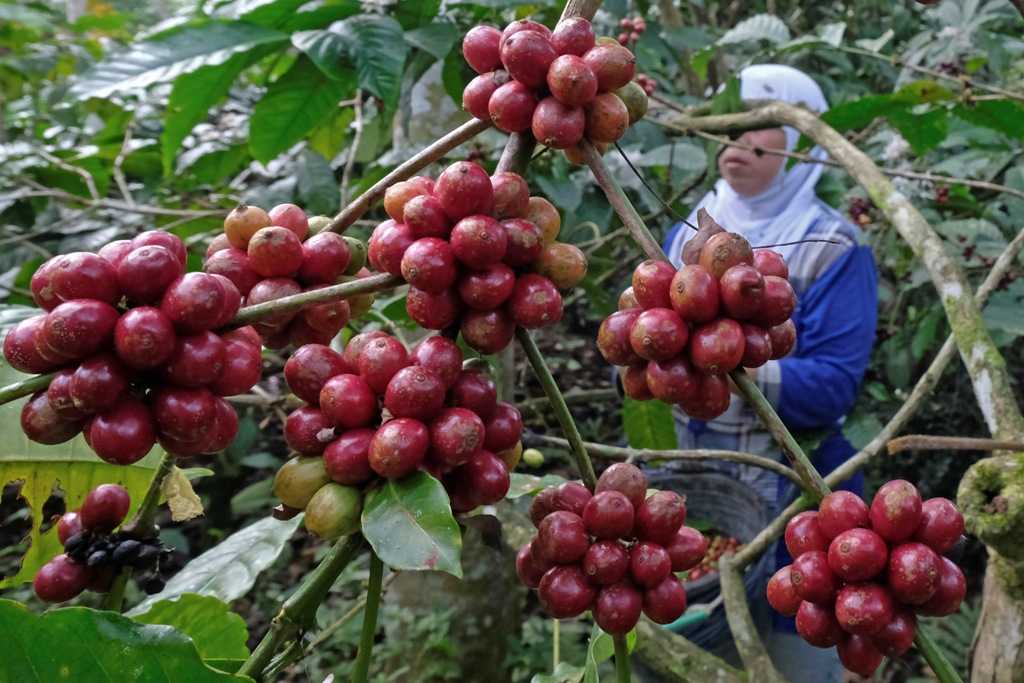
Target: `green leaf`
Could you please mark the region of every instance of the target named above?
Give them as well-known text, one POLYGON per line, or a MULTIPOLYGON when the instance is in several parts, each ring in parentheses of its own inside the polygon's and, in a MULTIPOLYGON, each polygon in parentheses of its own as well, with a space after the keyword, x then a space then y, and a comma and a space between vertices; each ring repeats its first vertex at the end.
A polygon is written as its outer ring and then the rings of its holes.
POLYGON ((296 187, 298 196, 306 211, 315 215, 324 214, 333 214, 337 211, 339 202, 339 190, 333 171, 325 158, 312 149, 304 149, 299 158, 296 170, 296 187))
POLYGON ((561 661, 550 674, 537 673, 530 679, 530 683, 579 683, 583 680, 584 670, 580 667, 574 665, 568 662, 561 661))
POLYGON ((383 484, 366 495, 362 517, 362 532, 379 557, 389 566, 397 570, 441 570, 461 578, 461 536, 459 528, 452 514, 448 497, 441 483, 425 472, 418 472, 400 480, 386 480, 383 484))
POLYGON ((629 445, 634 448, 644 448, 664 450, 677 448, 677 441, 671 407, 667 404, 657 400, 638 401, 625 397, 622 412, 623 421, 629 445))
POLYGON ((831 108, 821 116, 822 120, 840 132, 862 128, 872 122, 876 117, 888 115, 892 111, 905 108, 905 104, 896 99, 893 95, 869 95, 831 108))
POLYGON ((207 21, 182 26, 150 40, 135 44, 122 51, 111 54, 76 81, 71 89, 72 94, 80 98, 102 98, 117 92, 146 87, 155 83, 172 81, 183 74, 190 73, 204 66, 223 64, 236 54, 247 52, 259 46, 278 46, 286 43, 288 35, 274 30, 240 22, 207 21))
MULTIPOLYGON (((844 423, 842 429, 843 436, 850 441, 851 445, 858 450, 863 448, 880 432, 883 427, 881 420, 873 413, 864 413, 855 411, 844 423)), ((874 397, 876 401, 879 397, 874 397)))
POLYGON ((1024 316, 1020 315, 1024 307, 1024 280, 1016 279, 1005 290, 997 291, 992 294, 983 312, 984 319, 987 326, 994 330, 1000 330, 1016 336, 1024 336, 1024 316))
POLYGON ((256 104, 250 123, 250 149, 257 160, 266 163, 296 143, 334 112, 339 102, 352 92, 354 82, 334 80, 328 77, 307 58, 300 58, 289 70, 275 81, 261 100, 256 104))
POLYGON ((462 94, 466 85, 477 75, 466 62, 462 55, 460 50, 453 50, 445 57, 442 69, 442 83, 446 93, 450 96, 454 103, 461 109, 462 105, 462 94))
POLYGON ((41 615, 34 615, 24 606, 9 600, 0 600, 0 636, 4 643, 3 678, 21 683, 52 683, 59 680, 86 681, 188 681, 192 683, 250 682, 249 678, 217 671, 204 664, 192 640, 170 626, 140 624, 113 612, 74 607, 50 610, 41 615))
POLYGON ((1016 139, 1024 140, 1024 107, 1017 103, 1009 100, 985 100, 968 105, 960 104, 954 108, 953 113, 959 118, 974 125, 992 129, 1016 139))
POLYGON ((724 45, 755 41, 766 41, 777 44, 787 42, 790 38, 790 33, 784 22, 776 16, 769 14, 759 14, 742 21, 723 35, 718 41, 718 45, 724 45))
MULTIPOLYGON (((248 146, 242 143, 225 147, 203 154, 190 163, 178 169, 178 175, 184 172, 194 177, 194 181, 203 184, 214 184, 241 170, 242 166, 250 159, 248 146)), ((181 159, 185 162, 185 154, 181 159)))
POLYGON ((319 124, 309 137, 308 142, 308 147, 326 159, 334 159, 344 147, 349 133, 349 129, 354 119, 354 109, 349 107, 336 110, 335 114, 319 124))
POLYGON ((712 98, 711 105, 711 113, 715 115, 733 113, 739 112, 743 110, 743 105, 741 97, 740 80, 733 75, 726 83, 723 89, 712 98))
POLYGON ((395 10, 395 17, 404 29, 412 29, 423 25, 430 21, 438 14, 441 4, 440 0, 418 0, 415 2, 399 2, 395 10))
POLYGON ((451 50, 460 36, 459 30, 453 23, 446 21, 439 21, 405 32, 405 38, 408 43, 428 53, 438 59, 443 59, 451 50))
POLYGON ((275 561, 302 520, 302 514, 290 520, 281 521, 268 517, 235 532, 206 552, 190 561, 183 569, 171 578, 160 593, 150 596, 127 614, 132 615, 143 614, 158 602, 189 593, 214 596, 226 602, 230 602, 243 596, 249 591, 259 574, 275 561))
POLYGON ((939 108, 920 114, 913 113, 908 109, 900 109, 890 112, 887 117, 890 123, 897 128, 910 145, 915 154, 921 155, 938 146, 946 137, 948 130, 948 115, 946 109, 939 108))
POLYGON ((549 487, 558 485, 566 481, 564 478, 553 474, 547 474, 543 476, 537 476, 515 472, 510 473, 511 480, 509 490, 505 498, 513 499, 528 495, 534 495, 544 489, 549 487))
POLYGON ((245 619, 230 610, 229 605, 214 597, 187 593, 173 599, 157 601, 145 612, 134 617, 135 621, 145 624, 161 624, 171 626, 192 639, 203 660, 245 660, 250 655, 246 643, 248 635, 245 619))

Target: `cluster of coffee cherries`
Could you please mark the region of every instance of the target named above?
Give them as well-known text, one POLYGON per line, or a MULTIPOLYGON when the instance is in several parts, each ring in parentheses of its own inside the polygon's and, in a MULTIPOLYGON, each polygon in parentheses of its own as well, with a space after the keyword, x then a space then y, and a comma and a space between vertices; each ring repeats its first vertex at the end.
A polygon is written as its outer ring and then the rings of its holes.
POLYGON ((65 553, 56 556, 39 569, 34 579, 34 589, 37 596, 47 602, 63 602, 74 598, 87 589, 99 592, 107 592, 116 576, 123 567, 151 571, 138 581, 142 588, 149 594, 163 590, 164 582, 160 575, 160 560, 170 552, 156 537, 137 538, 123 532, 113 532, 126 517, 130 504, 129 493, 117 484, 101 484, 89 492, 80 508, 62 515, 56 523, 58 536, 65 553))
POLYGON ((633 82, 636 59, 632 52, 612 39, 596 39, 590 22, 580 16, 561 21, 553 32, 544 25, 528 19, 512 22, 502 31, 487 25, 476 26, 464 36, 462 48, 466 61, 479 75, 468 84, 463 93, 463 106, 472 116, 491 121, 502 131, 516 133, 531 130, 537 141, 548 147, 564 150, 574 149, 585 138, 594 143, 612 143, 624 135, 628 127, 647 112, 647 97, 642 88, 633 82))
POLYGON ((744 546, 737 538, 709 532, 709 544, 705 555, 701 562, 687 573, 685 579, 687 581, 695 581, 707 575, 718 573, 718 566, 719 560, 723 555, 734 554, 744 546))
MULTIPOLYGON (((257 206, 241 205, 232 210, 224 221, 224 232, 212 241, 206 253, 203 271, 224 276, 234 283, 246 305, 254 305, 343 282, 347 276, 361 277, 370 274, 364 269, 366 248, 358 240, 328 231, 312 232, 330 222, 326 217, 314 217, 313 224, 301 208, 293 204, 280 204, 268 212, 257 206)), ((372 301, 372 295, 308 305, 301 309, 273 314, 254 324, 267 347, 277 349, 309 343, 328 343, 348 322, 351 317, 363 313, 372 301)))
POLYGON ((356 334, 341 354, 324 345, 312 344, 301 347, 285 363, 285 379, 294 394, 309 404, 290 413, 285 425, 285 441, 300 456, 280 469, 274 489, 286 507, 307 510, 306 525, 320 536, 330 536, 317 529, 334 530, 336 526, 309 512, 319 493, 308 482, 294 487, 295 482, 313 477, 318 487, 334 481, 334 486, 361 487, 378 478, 400 479, 422 468, 444 483, 456 513, 499 501, 508 492, 511 471, 521 455, 522 418, 515 406, 498 401, 494 382, 482 371, 463 368, 463 355, 454 341, 439 335, 426 337, 409 353, 400 341, 380 330, 356 334))
POLYGON ((855 197, 850 200, 847 211, 852 221, 858 225, 863 226, 870 224, 872 221, 871 209, 873 204, 868 199, 861 197, 855 197))
POLYGON ((622 31, 618 37, 618 43, 627 47, 634 44, 639 40, 641 35, 646 31, 646 22, 640 15, 633 17, 625 17, 620 20, 619 26, 622 31))
POLYGON ((625 393, 635 400, 657 399, 680 406, 689 416, 707 421, 721 415, 729 407, 730 391, 727 374, 739 366, 755 368, 789 353, 795 343, 796 331, 790 316, 796 306, 796 296, 787 279, 789 271, 780 253, 765 249, 753 250, 742 236, 722 231, 710 237, 696 255, 684 253, 684 265, 677 271, 669 262, 650 260, 641 263, 633 273, 631 286, 619 298, 619 310, 601 322, 597 345, 607 362, 619 366, 625 393))
POLYGON ((576 246, 555 241, 562 223, 555 207, 543 197, 530 197, 528 183, 516 173, 500 172, 491 177, 474 162, 460 161, 448 166, 435 181, 419 176, 389 187, 383 202, 390 219, 376 226, 367 246, 372 267, 403 278, 411 285, 405 302, 410 317, 425 329, 440 330, 458 325, 466 344, 487 355, 502 350, 511 341, 516 325, 531 329, 555 324, 562 318, 563 304, 559 290, 573 288, 585 275, 588 261, 576 246))
POLYGON ((945 556, 959 544, 964 528, 963 517, 951 500, 935 497, 923 502, 916 488, 905 480, 893 480, 880 487, 869 508, 859 496, 843 490, 831 493, 822 500, 818 510, 800 513, 787 524, 784 541, 794 561, 776 572, 767 585, 767 600, 780 614, 796 617, 796 630, 809 644, 824 648, 836 646, 844 667, 865 677, 871 676, 884 656, 900 656, 912 646, 917 626, 915 614, 944 617, 957 611, 966 593, 965 577, 954 561, 945 556))
POLYGON ((33 373, 57 371, 48 388, 33 395, 21 411, 21 427, 30 440, 46 444, 63 443, 80 432, 99 457, 114 464, 130 464, 144 457, 157 440, 171 454, 187 456, 220 451, 234 439, 238 423, 234 409, 220 397, 247 392, 261 375, 260 339, 248 328, 219 335, 213 331, 228 324, 239 310, 240 292, 228 278, 202 273, 185 273, 186 248, 176 235, 157 230, 107 244, 97 253, 79 252, 56 256, 41 265, 30 281, 34 301, 47 312, 17 324, 4 339, 4 356, 14 369, 33 373))
POLYGON ((597 624, 609 634, 623 634, 634 628, 642 612, 661 625, 676 621, 686 609, 686 594, 682 582, 674 575, 699 565, 707 549, 707 540, 699 531, 685 526, 686 510, 684 498, 671 491, 657 491, 648 495, 646 476, 635 466, 619 462, 603 472, 593 494, 581 484, 571 481, 544 490, 531 502, 530 517, 538 531, 536 536, 519 550, 516 560, 517 575, 526 586, 536 589, 542 606, 555 619, 575 617, 590 609, 597 624))
POLYGON ((652 77, 644 73, 638 73, 635 78, 635 82, 640 86, 648 97, 652 95, 657 88, 657 81, 652 77))

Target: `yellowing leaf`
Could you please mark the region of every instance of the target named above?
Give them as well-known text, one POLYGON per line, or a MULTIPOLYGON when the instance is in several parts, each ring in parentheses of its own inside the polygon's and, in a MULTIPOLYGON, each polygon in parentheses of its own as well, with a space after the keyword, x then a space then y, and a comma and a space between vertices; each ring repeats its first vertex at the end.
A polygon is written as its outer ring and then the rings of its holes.
POLYGON ((174 465, 161 484, 161 491, 170 509, 172 521, 178 522, 191 520, 204 514, 204 509, 200 500, 194 491, 189 480, 184 471, 174 465))

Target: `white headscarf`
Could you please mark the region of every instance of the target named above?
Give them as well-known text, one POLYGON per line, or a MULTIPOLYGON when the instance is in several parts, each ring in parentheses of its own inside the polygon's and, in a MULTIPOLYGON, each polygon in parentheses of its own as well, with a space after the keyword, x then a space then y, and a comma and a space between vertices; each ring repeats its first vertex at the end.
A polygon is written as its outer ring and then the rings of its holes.
MULTIPOLYGON (((799 162, 787 170, 785 162, 767 189, 758 195, 747 197, 737 194, 724 179, 719 179, 712 190, 695 205, 689 217, 690 222, 696 224, 696 209, 706 208, 712 217, 728 230, 742 234, 754 246, 801 240, 820 212, 816 204, 815 187, 823 171, 823 164, 799 162)), ((827 111, 828 105, 820 88, 811 78, 799 70, 785 65, 765 64, 749 66, 740 72, 740 93, 743 100, 772 99, 805 106, 818 113, 827 111)), ((676 267, 680 265, 682 245, 696 233, 685 227, 678 231, 669 249, 669 255, 676 267)), ((799 138, 799 132, 785 125, 786 150, 793 151, 799 138)), ((816 146, 808 154, 819 159, 827 158, 826 153, 816 146)), ((777 249, 787 257, 789 249, 784 247, 777 249)))

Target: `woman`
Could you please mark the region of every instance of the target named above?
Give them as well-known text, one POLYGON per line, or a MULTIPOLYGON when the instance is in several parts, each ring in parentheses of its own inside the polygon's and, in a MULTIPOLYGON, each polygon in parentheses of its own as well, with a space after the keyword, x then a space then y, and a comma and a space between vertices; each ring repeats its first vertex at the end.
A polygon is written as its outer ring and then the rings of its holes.
MULTIPOLYGON (((877 290, 873 255, 868 247, 858 245, 858 231, 844 217, 816 197, 814 189, 823 171, 823 164, 804 162, 786 168, 786 157, 726 146, 717 159, 721 180, 694 208, 689 221, 695 223, 696 209, 703 208, 726 229, 743 235, 754 247, 814 239, 827 239, 839 244, 816 242, 777 247, 787 262, 798 305, 792 317, 798 331, 796 348, 789 356, 748 371, 790 429, 824 432, 825 437, 812 458, 820 473, 828 473, 855 453, 840 431, 841 422, 854 403, 870 354, 876 326, 877 290)), ((726 413, 710 422, 695 421, 677 409, 676 418, 681 448, 716 448, 752 452, 783 460, 780 450, 747 403, 735 395, 726 413)), ((777 666, 790 681, 838 681, 840 673, 835 649, 823 650, 808 646, 795 633, 792 620, 775 615, 773 633, 766 635, 777 666)), ((741 71, 741 97, 745 100, 773 99, 801 105, 820 113, 828 108, 823 93, 811 78, 790 66, 757 64, 741 71)), ((751 486, 767 503, 772 517, 794 499, 797 493, 789 481, 761 468, 721 462, 718 466, 751 486)), ((784 127, 743 133, 738 142, 765 149, 794 149, 800 134, 795 129, 784 127)), ((677 224, 666 239, 666 253, 679 268, 683 244, 696 233, 685 224, 677 224)), ((861 493, 864 478, 859 474, 841 486, 861 493)), ((778 567, 790 561, 783 544, 778 543, 778 567)), ((826 153, 815 146, 810 155, 824 161, 826 153)))

